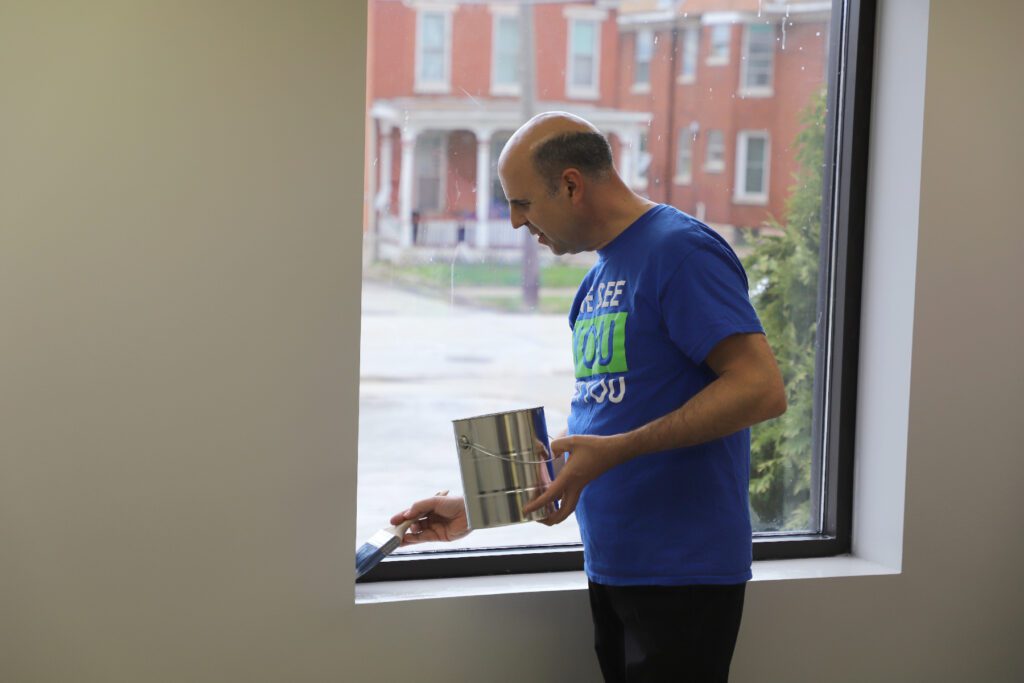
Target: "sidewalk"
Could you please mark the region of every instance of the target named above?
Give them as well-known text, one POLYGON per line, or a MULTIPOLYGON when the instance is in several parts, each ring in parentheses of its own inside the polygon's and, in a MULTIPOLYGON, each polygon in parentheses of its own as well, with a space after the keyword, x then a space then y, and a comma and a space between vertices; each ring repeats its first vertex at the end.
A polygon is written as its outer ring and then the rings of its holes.
MULTIPOLYGON (((412 501, 443 489, 462 492, 451 420, 468 416, 543 405, 552 435, 564 428, 574 383, 571 355, 571 335, 565 315, 499 313, 467 307, 448 301, 373 282, 364 282, 362 317, 357 537, 360 543, 385 524, 390 515, 407 507, 412 501)), ((537 524, 516 525, 473 534, 451 547, 463 547, 572 542, 580 538, 573 519, 552 528, 537 524)))

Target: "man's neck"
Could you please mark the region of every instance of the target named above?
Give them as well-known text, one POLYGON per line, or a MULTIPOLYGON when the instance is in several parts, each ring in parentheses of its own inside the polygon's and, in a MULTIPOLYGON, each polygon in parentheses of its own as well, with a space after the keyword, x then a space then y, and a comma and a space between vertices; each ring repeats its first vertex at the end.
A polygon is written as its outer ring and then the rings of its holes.
POLYGON ((613 199, 602 206, 598 208, 598 215, 602 216, 597 232, 600 236, 599 243, 593 247, 594 251, 604 248, 631 226, 642 216, 653 207, 656 203, 638 195, 623 186, 622 200, 613 199))

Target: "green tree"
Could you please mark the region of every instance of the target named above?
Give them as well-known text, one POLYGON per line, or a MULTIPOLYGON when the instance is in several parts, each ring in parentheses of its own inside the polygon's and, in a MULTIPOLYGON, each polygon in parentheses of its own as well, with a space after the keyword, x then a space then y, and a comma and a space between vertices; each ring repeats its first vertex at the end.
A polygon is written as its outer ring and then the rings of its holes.
POLYGON ((817 299, 821 221, 826 94, 823 90, 815 95, 801 114, 802 128, 795 141, 798 167, 786 206, 784 225, 773 218, 748 257, 746 266, 754 292, 752 298, 776 355, 786 386, 789 408, 780 418, 757 425, 752 429, 751 506, 760 521, 754 528, 777 529, 806 529, 810 520, 810 484, 813 447, 811 436, 814 397, 813 393, 818 306, 817 299))

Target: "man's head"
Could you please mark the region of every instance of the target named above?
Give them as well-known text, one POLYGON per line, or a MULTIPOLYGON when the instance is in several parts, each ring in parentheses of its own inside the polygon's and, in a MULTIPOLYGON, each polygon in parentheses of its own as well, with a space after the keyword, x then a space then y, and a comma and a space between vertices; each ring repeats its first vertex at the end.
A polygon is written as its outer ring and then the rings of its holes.
POLYGON ((593 191, 617 177, 612 161, 611 150, 607 140, 593 125, 581 118, 564 112, 548 112, 534 117, 515 132, 503 150, 498 160, 498 174, 510 206, 510 219, 514 228, 525 226, 556 254, 574 253, 595 248, 596 235, 591 228, 594 212, 593 191))

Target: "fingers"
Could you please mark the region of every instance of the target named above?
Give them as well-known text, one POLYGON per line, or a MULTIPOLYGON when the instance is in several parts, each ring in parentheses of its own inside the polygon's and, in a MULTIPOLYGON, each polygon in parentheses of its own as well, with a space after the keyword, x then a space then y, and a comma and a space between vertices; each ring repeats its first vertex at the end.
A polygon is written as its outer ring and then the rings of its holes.
POLYGON ((550 446, 552 454, 556 457, 561 457, 563 453, 568 452, 572 453, 574 437, 561 437, 552 440, 550 446))
POLYGON ((560 482, 557 478, 542 494, 523 506, 523 514, 529 514, 551 503, 559 498, 565 486, 565 482, 560 482))
POLYGON ((541 521, 544 525, 551 526, 561 523, 573 513, 577 505, 580 493, 579 490, 572 489, 563 497, 561 505, 558 510, 541 521))
POLYGON ((448 536, 432 528, 425 528, 415 533, 411 530, 404 535, 401 541, 401 546, 413 545, 419 543, 448 541, 448 536))
POLYGON ((408 520, 425 516, 434 512, 445 503, 446 499, 444 496, 435 496, 417 501, 409 508, 403 512, 397 513, 390 518, 391 525, 397 525, 408 520))

